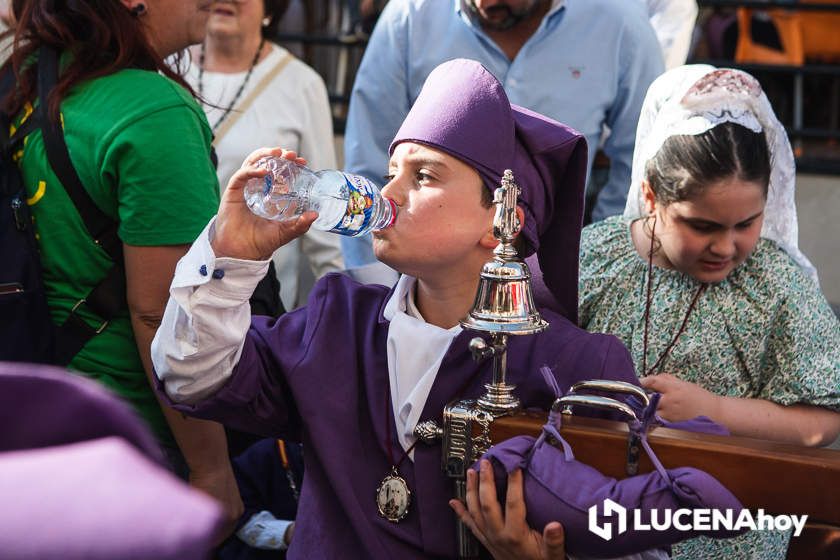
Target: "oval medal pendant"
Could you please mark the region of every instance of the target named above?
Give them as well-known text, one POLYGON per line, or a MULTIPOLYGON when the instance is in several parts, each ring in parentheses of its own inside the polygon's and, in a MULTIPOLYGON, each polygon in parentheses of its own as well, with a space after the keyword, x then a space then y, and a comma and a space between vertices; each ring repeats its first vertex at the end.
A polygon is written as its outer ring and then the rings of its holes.
POLYGON ((411 493, 405 480, 399 474, 395 465, 390 474, 383 479, 378 488, 376 497, 377 507, 380 515, 386 519, 395 523, 400 521, 407 515, 409 506, 411 501, 411 493))

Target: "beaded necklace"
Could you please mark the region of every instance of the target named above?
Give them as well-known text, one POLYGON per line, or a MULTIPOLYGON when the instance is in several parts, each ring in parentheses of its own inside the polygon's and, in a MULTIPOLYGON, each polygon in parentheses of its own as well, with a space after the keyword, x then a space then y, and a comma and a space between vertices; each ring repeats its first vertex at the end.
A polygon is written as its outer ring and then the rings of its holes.
POLYGON ((700 297, 706 289, 707 284, 702 283, 695 293, 684 317, 681 325, 675 335, 666 348, 649 370, 647 366, 648 344, 648 336, 650 316, 650 312, 652 301, 652 282, 653 258, 655 251, 654 245, 656 222, 656 218, 654 215, 653 224, 650 235, 651 241, 648 256, 648 261, 646 293, 646 297, 644 315, 644 331, 642 365, 641 376, 647 376, 653 374, 661 365, 677 342, 682 333, 685 331, 689 318, 693 311, 700 297))
MULTIPOLYGON (((235 106, 244 90, 252 74, 254 69, 257 64, 261 53, 265 44, 265 38, 262 38, 258 48, 254 56, 250 66, 242 83, 236 93, 232 101, 225 109, 222 115, 212 127, 214 133, 220 125, 229 115, 235 106)), ((203 98, 203 81, 205 61, 205 43, 201 44, 199 59, 198 90, 199 96, 203 98)))

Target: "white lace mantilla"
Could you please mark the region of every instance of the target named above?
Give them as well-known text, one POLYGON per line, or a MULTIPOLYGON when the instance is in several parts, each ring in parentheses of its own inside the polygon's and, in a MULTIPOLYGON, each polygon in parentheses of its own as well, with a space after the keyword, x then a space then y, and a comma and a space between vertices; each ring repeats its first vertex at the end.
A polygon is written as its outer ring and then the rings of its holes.
POLYGON ((794 195, 795 183, 795 165, 793 153, 786 132, 774 113, 768 99, 755 78, 744 72, 732 69, 720 69, 707 65, 686 65, 666 72, 651 84, 644 102, 637 130, 631 182, 624 216, 633 219, 646 215, 641 185, 643 181, 646 163, 655 156, 668 137, 676 135, 698 135, 724 122, 737 123, 756 132, 764 131, 770 151, 772 169, 761 236, 777 243, 817 282, 816 269, 798 247, 798 225, 794 195))

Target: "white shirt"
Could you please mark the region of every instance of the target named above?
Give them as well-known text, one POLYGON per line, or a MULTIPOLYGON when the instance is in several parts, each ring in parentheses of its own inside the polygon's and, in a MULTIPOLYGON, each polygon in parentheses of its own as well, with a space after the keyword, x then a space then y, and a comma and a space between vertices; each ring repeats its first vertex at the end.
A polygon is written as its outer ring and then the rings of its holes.
MULTIPOLYGON (((337 166, 333 137, 332 120, 327 91, 322 79, 313 69, 294 57, 260 94, 224 136, 215 142, 218 159, 217 173, 222 191, 247 156, 256 148, 277 146, 295 151, 308 160, 308 166, 315 170, 333 169, 337 166)), ((286 309, 293 309, 305 303, 311 284, 304 281, 309 275, 316 279, 329 272, 341 271, 344 267, 338 235, 312 229, 307 234, 278 249, 273 257, 281 290, 281 298, 286 309), (302 270, 307 264, 310 270, 302 270)), ((214 126, 234 99, 248 72, 224 73, 206 71, 202 79, 203 98, 216 107, 205 104, 204 109, 210 125, 214 126)), ((237 101, 238 106, 284 58, 291 55, 282 47, 272 44, 270 54, 258 63, 237 101)), ((187 81, 198 91, 198 66, 192 64, 186 76, 187 81)), ((233 111, 226 119, 234 118, 233 111)))
MULTIPOLYGON (((414 298, 416 278, 403 274, 383 311, 383 316, 390 321, 387 340, 387 355, 391 400, 399 442, 405 451, 415 442, 413 431, 419 419, 444 357, 452 341, 462 330, 459 324, 447 330, 427 323, 417 309, 414 298)), ((413 450, 409 457, 413 459, 413 450)))
POLYGON ((698 13, 698 8, 695 0, 643 0, 646 4, 650 22, 655 32, 662 49, 666 70, 685 64, 691 45, 694 28, 698 13))

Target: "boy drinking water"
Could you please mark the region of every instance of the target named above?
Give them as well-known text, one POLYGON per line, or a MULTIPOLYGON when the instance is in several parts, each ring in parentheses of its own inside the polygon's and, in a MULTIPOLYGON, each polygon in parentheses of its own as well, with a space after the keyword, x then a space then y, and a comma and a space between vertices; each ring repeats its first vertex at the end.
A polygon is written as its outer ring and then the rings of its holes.
MULTIPOLYGON (((269 148, 254 152, 230 181, 217 215, 178 265, 167 310, 153 347, 156 371, 169 398, 186 414, 214 419, 240 429, 304 442, 307 469, 289 558, 409 558, 452 557, 456 552, 451 483, 440 470, 440 446, 413 446, 415 424, 438 416, 452 399, 477 397, 491 377, 491 363, 475 363, 467 346, 474 333, 463 331, 459 324, 471 308, 482 267, 494 250, 492 193, 509 167, 522 190, 518 211, 525 254, 534 254, 535 294, 549 329, 537 335, 511 338, 508 349, 508 376, 524 406, 548 408, 555 396, 537 370, 548 365, 562 390, 583 379, 606 378, 638 383, 627 351, 613 336, 588 333, 576 327, 578 249, 586 171, 586 142, 578 132, 510 103, 498 81, 477 62, 456 59, 435 69, 391 146, 388 182, 382 193, 400 207, 394 226, 375 234, 376 257, 403 274, 395 288, 359 284, 340 274, 328 275, 316 284, 307 306, 276 319, 250 316, 247 300, 275 249, 305 232, 316 216, 309 212, 294 222, 278 223, 260 219, 247 209, 241 192, 247 180, 266 173, 254 164, 265 156, 297 158, 295 153, 269 148), (379 513, 375 495, 389 477, 400 477, 411 495, 399 521, 379 513)), ((496 557, 563 557, 563 528, 552 522, 543 533, 526 527, 521 493, 508 495, 504 520, 499 509, 492 521, 503 529, 478 536, 496 557)), ((516 473, 508 487, 521 490, 521 473, 516 473)), ((492 480, 492 474, 481 473, 481 482, 492 480)))

